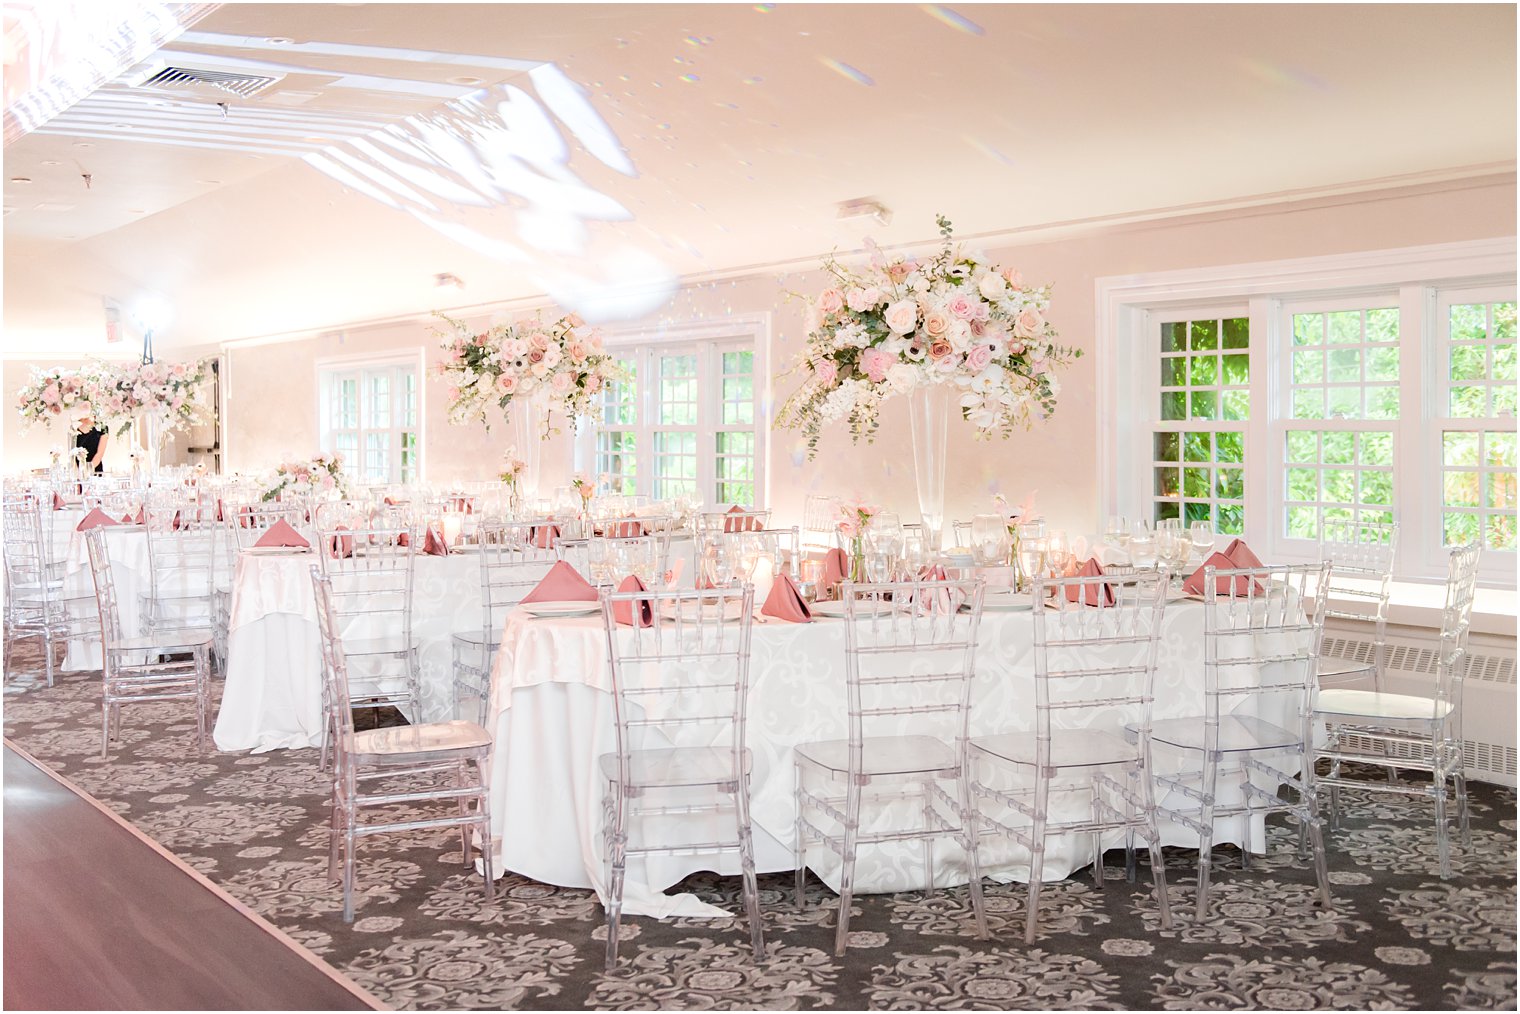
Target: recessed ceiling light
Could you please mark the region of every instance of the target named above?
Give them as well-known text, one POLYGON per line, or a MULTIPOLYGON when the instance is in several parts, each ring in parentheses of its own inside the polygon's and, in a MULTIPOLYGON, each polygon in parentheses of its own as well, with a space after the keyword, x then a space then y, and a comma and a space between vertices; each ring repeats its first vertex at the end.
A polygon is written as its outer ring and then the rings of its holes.
POLYGON ((130 208, 132 209, 127 209, 129 214, 141 214, 145 213, 145 209, 137 208, 130 208))
POLYGON ((213 179, 199 179, 197 182, 204 185, 220 185, 221 181, 213 179))
POLYGON ((269 37, 265 39, 266 43, 273 45, 288 45, 293 43, 293 39, 286 37, 269 37))
POLYGON ((459 76, 447 79, 450 83, 467 86, 473 86, 483 84, 483 79, 471 76, 459 76))
POLYGON ((73 142, 72 146, 76 148, 86 149, 93 148, 94 144, 90 142, 73 142))
POLYGON ((330 138, 319 136, 306 136, 304 139, 309 142, 326 144, 330 142, 330 138))
POLYGON ((40 164, 44 166, 57 166, 61 164, 61 162, 57 160, 43 160, 40 164))
POLYGON ((119 129, 131 129, 131 124, 125 123, 115 123, 112 127, 119 129))
POLYGON ((10 182, 16 184, 28 184, 32 183, 32 179, 25 177, 18 177, 20 176, 10 178, 10 182))

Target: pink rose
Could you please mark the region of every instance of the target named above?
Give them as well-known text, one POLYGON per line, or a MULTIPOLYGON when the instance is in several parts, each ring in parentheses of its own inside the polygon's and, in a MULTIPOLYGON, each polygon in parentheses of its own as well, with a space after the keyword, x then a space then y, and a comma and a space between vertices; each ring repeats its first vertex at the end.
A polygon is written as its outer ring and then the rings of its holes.
POLYGON ((1021 355, 1025 350, 1025 345, 1021 342, 1012 342, 1009 346, 1008 352, 1012 355, 1021 355))
POLYGON ((177 363, 172 368, 173 377, 179 378, 184 377, 187 371, 185 365, 181 363, 177 363))
POLYGON ((986 325, 984 321, 980 319, 974 319, 969 322, 970 331, 972 335, 979 338, 984 336, 986 332, 986 325))
POLYGON ((894 358, 877 347, 869 347, 862 352, 860 359, 860 369, 874 382, 879 383, 885 380, 888 370, 892 364, 894 358))
POLYGON ((976 344, 966 354, 966 365, 969 370, 979 373, 991 363, 993 353, 990 346, 983 344, 976 344))
POLYGON ((529 337, 529 345, 533 348, 541 351, 547 349, 551 343, 549 336, 541 332, 537 332, 529 337))
POLYGON ((918 266, 916 261, 897 261, 886 268, 887 276, 895 283, 902 283, 918 266))
POLYGON ((949 326, 949 320, 942 312, 935 310, 925 312, 923 326, 923 331, 932 338, 937 338, 945 334, 949 326))
POLYGON ((970 320, 977 316, 975 305, 976 301, 962 293, 953 297, 946 306, 947 310, 954 316, 962 320, 970 320))
POLYGON ((460 391, 458 387, 451 387, 448 389, 447 396, 449 401, 456 401, 460 395, 460 391))
POLYGON ((844 296, 837 288, 829 287, 818 296, 817 307, 820 313, 826 316, 836 314, 844 305, 844 296))
POLYGON ((60 399, 60 392, 58 386, 54 383, 50 383, 44 389, 41 395, 42 400, 45 404, 54 405, 58 403, 60 399))
POLYGON ((851 310, 858 313, 868 311, 881 301, 882 294, 879 288, 873 286, 864 289, 856 287, 849 290, 846 299, 847 304, 851 310))
POLYGON ((584 385, 584 389, 588 392, 594 393, 600 390, 602 386, 602 380, 600 376, 593 374, 586 378, 584 385))
POLYGON ((537 364, 542 363, 545 357, 545 349, 537 347, 533 347, 528 350, 527 358, 530 363, 537 364))
POLYGON ((949 342, 944 340, 937 340, 930 343, 928 350, 929 356, 936 361, 945 359, 953 353, 953 348, 949 342))
POLYGON ((1035 308, 1026 308, 1019 315, 1015 322, 1015 332, 1021 337, 1037 337, 1044 324, 1044 320, 1041 314, 1035 308))
POLYGON ((497 390, 501 393, 507 395, 513 394, 517 389, 519 381, 515 375, 508 373, 504 373, 498 377, 496 384, 497 390))
POLYGON ((574 363, 583 363, 587 356, 587 351, 584 345, 578 342, 571 342, 566 347, 566 352, 574 363))
POLYGON ((566 317, 566 322, 570 328, 582 327, 585 323, 584 319, 578 314, 573 312, 566 317))
POLYGON ((569 390, 572 384, 572 379, 570 375, 565 373, 559 373, 554 376, 551 382, 552 386, 555 391, 563 394, 569 390))
POLYGON ((813 371, 823 385, 831 386, 836 382, 838 373, 836 364, 832 360, 820 359, 812 363, 813 371))
POLYGON ((918 308, 912 300, 900 300, 889 305, 885 310, 884 319, 889 329, 898 334, 907 334, 913 331, 917 322, 918 308))
POLYGON ((1013 288, 1021 288, 1023 284, 1022 274, 1014 268, 1009 267, 1003 269, 1001 273, 1008 285, 1013 288))

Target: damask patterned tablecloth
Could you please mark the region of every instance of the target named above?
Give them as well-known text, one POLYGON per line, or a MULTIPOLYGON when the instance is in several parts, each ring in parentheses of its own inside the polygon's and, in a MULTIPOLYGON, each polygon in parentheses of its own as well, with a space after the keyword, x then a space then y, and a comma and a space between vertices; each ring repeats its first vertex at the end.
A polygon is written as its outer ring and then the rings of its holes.
MULTIPOLYGON (((239 553, 233 582, 226 684, 213 735, 219 749, 252 751, 319 746, 322 737, 320 639, 310 569, 317 561, 313 553, 271 555, 239 553)), ((481 629, 480 563, 473 553, 457 553, 442 557, 418 555, 415 562, 412 632, 420 647, 421 713, 407 716, 410 721, 442 721, 452 718, 452 635, 481 629)), ((388 632, 359 622, 343 631, 350 638, 374 637, 388 632)))
MULTIPOLYGON (((493 675, 491 801, 498 871, 511 870, 554 885, 593 888, 605 897, 601 802, 604 784, 596 758, 616 750, 609 666, 601 617, 535 619, 515 610, 508 618, 493 675)), ((753 629, 747 742, 754 755, 751 786, 757 865, 762 872, 793 870, 795 804, 792 747, 805 741, 846 737, 844 621, 821 619, 811 624, 759 623, 753 629)), ((972 735, 1033 729, 1033 622, 1031 612, 988 612, 982 619, 972 695, 972 735)), ((1159 654, 1155 719, 1199 713, 1204 679, 1202 604, 1180 600, 1168 606, 1159 654)), ((696 870, 738 873, 735 856, 631 859, 625 883, 625 912, 659 917, 728 915, 688 895, 666 896, 661 892, 696 870)), ((856 890, 866 893, 924 888, 919 845, 862 847, 857 864, 856 890)), ((1058 879, 1092 861, 1091 835, 1054 838, 1048 844, 1044 878, 1058 879)), ((1028 854, 1015 846, 988 841, 982 857, 983 869, 998 879, 1028 879, 1028 854)), ((963 883, 968 879, 963 851, 948 839, 935 846, 935 886, 963 883)), ((809 867, 837 888, 837 857, 825 847, 812 848, 809 867)), ((1197 844, 1195 835, 1170 825, 1162 830, 1167 844, 1197 844)), ((1238 829, 1221 824, 1219 841, 1238 840, 1238 829)))
MULTIPOLYGON (((131 636, 140 631, 141 598, 151 587, 146 531, 142 525, 114 525, 106 528, 106 548, 118 602, 118 612, 122 628, 131 636)), ((77 601, 75 609, 95 610, 95 587, 89 561, 85 534, 73 529, 85 516, 81 511, 65 510, 55 512, 54 547, 65 546, 63 577, 63 597, 77 601)), ((98 637, 69 640, 62 669, 66 671, 99 670, 102 665, 102 650, 98 637)))

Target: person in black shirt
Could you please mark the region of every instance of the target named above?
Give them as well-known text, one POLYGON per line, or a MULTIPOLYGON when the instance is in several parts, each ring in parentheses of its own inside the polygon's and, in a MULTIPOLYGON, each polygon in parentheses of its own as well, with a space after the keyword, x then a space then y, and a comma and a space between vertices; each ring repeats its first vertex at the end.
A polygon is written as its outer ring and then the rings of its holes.
POLYGON ((87 469, 95 474, 103 474, 103 458, 109 438, 108 434, 95 426, 91 417, 85 415, 79 421, 74 443, 75 448, 84 448, 88 454, 87 469))

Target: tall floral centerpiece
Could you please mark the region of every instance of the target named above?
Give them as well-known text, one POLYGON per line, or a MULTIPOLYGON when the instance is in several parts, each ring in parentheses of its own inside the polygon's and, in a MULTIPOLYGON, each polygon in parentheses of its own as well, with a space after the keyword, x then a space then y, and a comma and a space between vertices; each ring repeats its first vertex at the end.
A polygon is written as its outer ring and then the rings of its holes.
POLYGON ((814 325, 792 371, 803 382, 778 412, 778 425, 803 431, 811 458, 825 426, 847 420, 854 441, 875 436, 882 402, 900 395, 908 397, 916 483, 927 545, 939 549, 944 520, 945 465, 952 408, 975 427, 975 439, 1005 438, 1054 412, 1060 389, 1057 370, 1082 353, 1056 344, 1057 330, 1047 317, 1051 287, 1027 285, 1018 271, 979 262, 953 243, 952 223, 940 216, 941 252, 925 262, 901 257, 889 261, 875 250, 868 267, 848 270, 831 257, 824 264, 834 282, 810 301, 814 325))
POLYGON ((523 462, 514 487, 521 500, 530 501, 538 495, 541 441, 551 432, 551 411, 562 411, 574 424, 577 417, 592 411, 596 397, 608 383, 624 379, 623 371, 605 350, 600 332, 588 328, 578 315, 571 314, 546 324, 538 318, 477 331, 440 314, 449 328, 442 333, 444 357, 437 370, 448 382, 448 412, 451 423, 462 424, 480 421, 489 426, 498 411, 505 414, 513 432, 513 442, 523 462))
POLYGON ((143 442, 149 474, 156 475, 160 468, 163 442, 169 433, 186 428, 200 418, 205 408, 197 398, 208 377, 208 364, 204 360, 188 363, 130 363, 117 368, 115 375, 115 391, 105 417, 119 423, 118 433, 130 430, 133 416, 141 418, 143 442))

